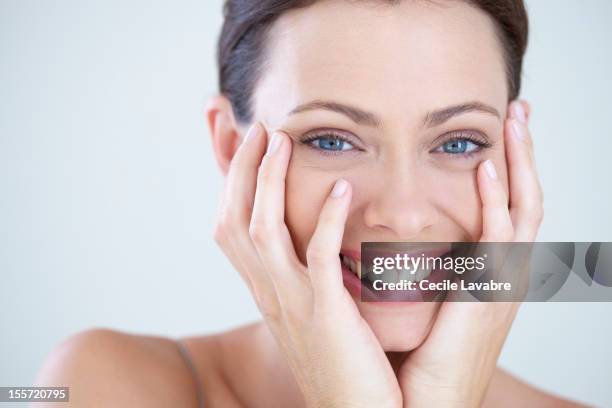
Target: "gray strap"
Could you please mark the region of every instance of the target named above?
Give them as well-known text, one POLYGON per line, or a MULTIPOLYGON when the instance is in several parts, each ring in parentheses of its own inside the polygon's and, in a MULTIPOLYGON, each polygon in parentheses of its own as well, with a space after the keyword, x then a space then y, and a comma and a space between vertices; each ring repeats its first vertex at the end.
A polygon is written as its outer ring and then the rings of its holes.
POLYGON ((201 384, 199 376, 188 349, 178 338, 175 342, 177 346, 178 350, 182 357, 192 374, 193 380, 196 385, 196 394, 199 408, 204 408, 204 401, 203 394, 201 388, 201 384))

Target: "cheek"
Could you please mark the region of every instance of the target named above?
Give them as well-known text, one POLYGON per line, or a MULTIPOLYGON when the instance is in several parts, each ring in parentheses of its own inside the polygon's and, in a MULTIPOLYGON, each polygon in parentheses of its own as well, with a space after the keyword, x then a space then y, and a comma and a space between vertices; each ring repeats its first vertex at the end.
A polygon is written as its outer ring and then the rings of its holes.
POLYGON ((322 172, 290 163, 286 178, 285 221, 292 239, 299 259, 305 263, 305 257, 308 244, 316 228, 321 210, 338 176, 322 172))
MULTIPOLYGON (((480 193, 478 188, 476 174, 478 163, 475 163, 474 168, 461 171, 451 171, 439 169, 426 171, 423 175, 429 190, 427 193, 430 200, 444 216, 444 218, 457 225, 468 233, 471 241, 478 241, 482 230, 482 203, 480 193)), ((507 170, 504 149, 500 149, 488 153, 482 160, 490 159, 494 164, 506 191, 508 190, 507 170)))
POLYGON ((497 146, 489 151, 487 155, 486 159, 490 159, 493 163, 495 167, 497 173, 504 187, 507 197, 508 195, 508 170, 506 158, 505 147, 505 140, 504 129, 500 128, 497 133, 498 137, 497 146))
POLYGON ((509 183, 507 163, 505 156, 505 152, 501 152, 491 156, 491 159, 495 166, 495 168, 504 187, 505 192, 507 197, 509 197, 508 192, 509 194, 509 183))
MULTIPOLYGON (((427 198, 440 215, 439 223, 444 224, 448 222, 450 230, 461 230, 469 236, 465 237, 456 237, 452 239, 467 239, 474 242, 479 239, 482 226, 482 205, 477 184, 476 171, 477 167, 470 169, 451 171, 447 169, 431 169, 423 173, 423 186, 427 186, 427 198)), ((443 229, 443 225, 439 225, 438 230, 443 229)))
MULTIPOLYGON (((299 259, 304 262, 308 244, 316 228, 321 209, 336 180, 341 176, 347 178, 353 187, 353 197, 352 208, 368 198, 369 189, 375 184, 370 182, 371 174, 353 174, 356 172, 342 172, 322 171, 312 167, 290 162, 286 180, 285 219, 299 259)), ((476 170, 451 171, 431 168, 420 174, 428 191, 423 192, 443 216, 443 222, 453 224, 468 233, 472 240, 478 240, 482 225, 482 205, 476 181, 476 170)), ((486 157, 492 160, 507 191, 507 173, 505 155, 503 149, 489 153, 486 157)), ((443 229, 443 225, 437 225, 437 229, 443 229)), ((347 227, 351 222, 349 217, 347 227)))

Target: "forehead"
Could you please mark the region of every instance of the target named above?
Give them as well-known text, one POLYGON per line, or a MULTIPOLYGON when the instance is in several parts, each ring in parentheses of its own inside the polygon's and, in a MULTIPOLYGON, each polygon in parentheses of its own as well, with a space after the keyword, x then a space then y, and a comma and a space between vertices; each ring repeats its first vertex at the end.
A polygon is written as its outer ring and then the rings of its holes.
POLYGON ((283 116, 298 104, 317 99, 329 99, 354 104, 389 117, 396 113, 406 115, 418 115, 428 110, 466 101, 479 100, 503 110, 507 98, 506 79, 502 51, 491 20, 486 14, 462 1, 404 1, 391 5, 384 1, 366 1, 324 0, 305 8, 292 10, 282 15, 274 24, 270 32, 266 57, 262 67, 262 73, 254 94, 254 108, 256 116, 271 124, 281 121, 283 116))

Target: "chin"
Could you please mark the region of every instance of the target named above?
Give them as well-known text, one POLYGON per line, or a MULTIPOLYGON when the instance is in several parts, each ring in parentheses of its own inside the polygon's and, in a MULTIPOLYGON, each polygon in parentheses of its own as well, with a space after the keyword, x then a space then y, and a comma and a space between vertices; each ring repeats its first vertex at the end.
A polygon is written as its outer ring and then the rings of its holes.
POLYGON ((363 318, 367 322, 383 348, 387 352, 405 352, 413 350, 420 346, 428 335, 432 327, 440 305, 440 302, 416 302, 412 303, 406 302, 359 302, 358 307, 363 318))
MULTIPOLYGON (((362 300, 362 285, 352 265, 342 262, 343 283, 353 298, 363 318, 369 325, 385 352, 404 352, 413 350, 421 345, 430 332, 441 302, 413 301, 378 301, 374 300, 366 301, 362 300)), ((357 265, 356 259, 353 264, 357 265)))

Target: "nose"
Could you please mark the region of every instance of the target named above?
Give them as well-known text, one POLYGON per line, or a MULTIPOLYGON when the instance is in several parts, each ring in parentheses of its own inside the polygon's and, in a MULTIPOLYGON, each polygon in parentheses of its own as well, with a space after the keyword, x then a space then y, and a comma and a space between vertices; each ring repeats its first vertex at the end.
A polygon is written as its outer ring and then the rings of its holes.
POLYGON ((374 189, 365 207, 364 213, 364 222, 370 228, 387 230, 400 240, 407 240, 422 236, 422 231, 435 224, 438 212, 436 208, 428 198, 427 189, 433 187, 423 185, 415 170, 405 168, 395 171, 385 171, 384 180, 378 188, 374 189))

